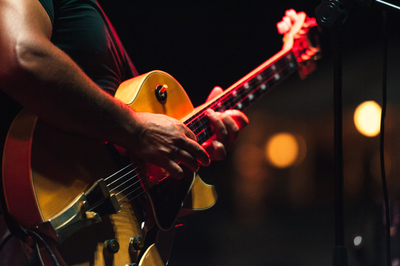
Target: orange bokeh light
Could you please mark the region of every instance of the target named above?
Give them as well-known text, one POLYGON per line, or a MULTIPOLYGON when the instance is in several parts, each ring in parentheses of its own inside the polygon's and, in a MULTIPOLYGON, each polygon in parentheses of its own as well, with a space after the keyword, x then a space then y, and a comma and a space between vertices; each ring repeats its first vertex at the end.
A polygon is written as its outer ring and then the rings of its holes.
POLYGON ((270 138, 266 146, 266 152, 267 160, 274 166, 278 168, 287 168, 295 163, 299 155, 299 143, 293 135, 289 133, 278 133, 270 138))

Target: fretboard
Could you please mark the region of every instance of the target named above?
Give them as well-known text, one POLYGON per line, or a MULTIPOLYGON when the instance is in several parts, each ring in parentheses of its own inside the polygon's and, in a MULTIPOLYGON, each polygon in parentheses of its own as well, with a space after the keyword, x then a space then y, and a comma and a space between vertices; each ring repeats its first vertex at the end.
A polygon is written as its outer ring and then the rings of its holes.
POLYGON ((292 52, 290 51, 283 55, 275 61, 256 72, 252 74, 241 82, 230 88, 223 94, 210 102, 203 108, 184 122, 194 133, 196 135, 198 143, 202 144, 203 143, 212 137, 213 133, 205 112, 209 108, 215 111, 223 111, 231 109, 236 109, 242 111, 246 109, 258 99, 269 91, 280 82, 291 74, 296 71, 297 67, 296 59, 292 52))

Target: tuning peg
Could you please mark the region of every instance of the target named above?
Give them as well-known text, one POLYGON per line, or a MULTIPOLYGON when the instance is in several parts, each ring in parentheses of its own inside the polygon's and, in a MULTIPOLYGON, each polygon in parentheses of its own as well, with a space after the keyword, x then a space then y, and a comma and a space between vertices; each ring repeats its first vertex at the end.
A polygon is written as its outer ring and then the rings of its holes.
POLYGON ((286 17, 291 18, 289 19, 293 22, 297 21, 298 16, 296 11, 293 9, 288 9, 290 10, 286 10, 285 15, 286 17))
POLYGON ((296 22, 298 17, 297 12, 293 9, 288 9, 290 10, 286 10, 285 15, 280 22, 277 23, 277 27, 279 34, 285 34, 290 31, 291 28, 293 24, 294 23, 296 22))
POLYGON ((305 23, 307 27, 311 27, 310 28, 318 25, 315 18, 307 18, 305 23))
POLYGON ((287 16, 286 16, 282 18, 282 22, 283 20, 288 26, 289 24, 290 29, 291 28, 293 24, 291 18, 287 16))
POLYGON ((278 32, 282 35, 286 33, 290 30, 290 26, 284 21, 283 20, 281 21, 276 24, 278 32))

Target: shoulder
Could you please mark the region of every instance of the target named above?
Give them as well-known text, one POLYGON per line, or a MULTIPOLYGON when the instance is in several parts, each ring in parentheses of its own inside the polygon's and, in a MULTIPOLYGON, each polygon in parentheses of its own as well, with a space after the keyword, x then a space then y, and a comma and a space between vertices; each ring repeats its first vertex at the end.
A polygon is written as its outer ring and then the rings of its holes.
POLYGON ((47 13, 49 17, 51 22, 53 23, 54 21, 54 9, 53 0, 37 0, 40 2, 47 13))

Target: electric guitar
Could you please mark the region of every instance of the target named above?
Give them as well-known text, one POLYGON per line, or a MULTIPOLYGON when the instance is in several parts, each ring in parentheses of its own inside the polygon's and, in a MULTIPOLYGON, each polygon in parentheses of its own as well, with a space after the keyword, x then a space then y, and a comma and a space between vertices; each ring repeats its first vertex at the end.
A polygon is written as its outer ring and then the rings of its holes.
MULTIPOLYGON (((3 186, 8 211, 23 227, 32 229, 57 246, 55 253, 61 262, 70 265, 124 265, 157 266, 165 265, 168 261, 176 221, 178 216, 209 208, 215 204, 216 196, 213 186, 207 185, 194 173, 187 170, 182 180, 167 178, 168 174, 162 169, 137 161, 127 160, 114 145, 61 131, 48 125, 26 109, 17 116, 9 130, 4 150, 3 163, 3 186), (162 181, 153 184, 153 179, 162 181)), ((312 35, 317 29, 315 21, 302 12, 298 13, 292 10, 279 25, 280 31, 284 34, 282 50, 234 84, 216 98, 198 107, 194 108, 182 87, 173 77, 163 71, 153 71, 126 81, 120 85, 115 96, 135 111, 164 114, 182 120, 195 134, 199 144, 211 138, 213 134, 205 114, 208 108, 218 111, 233 109, 244 110, 297 69, 303 78, 314 69, 314 60, 320 56, 319 47, 312 35)))

